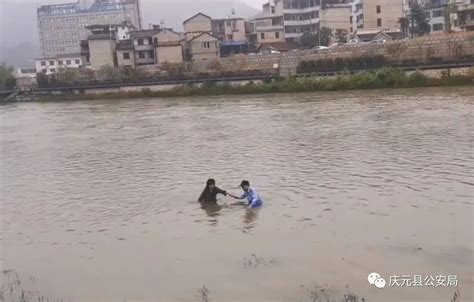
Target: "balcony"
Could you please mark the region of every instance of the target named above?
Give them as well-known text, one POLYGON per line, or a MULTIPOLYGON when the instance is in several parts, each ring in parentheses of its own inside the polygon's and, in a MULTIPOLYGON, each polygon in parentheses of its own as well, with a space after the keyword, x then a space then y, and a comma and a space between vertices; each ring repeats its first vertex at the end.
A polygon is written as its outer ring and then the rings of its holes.
POLYGON ((145 45, 135 45, 134 47, 136 51, 145 51, 152 50, 154 49, 154 45, 152 44, 150 45, 146 44, 148 45, 143 44, 145 45))
POLYGON ((320 19, 318 18, 311 18, 313 19, 301 20, 285 20, 285 26, 299 26, 310 25, 319 23, 320 19))
POLYGON ((285 38, 298 38, 302 36, 304 34, 301 32, 299 33, 286 33, 284 34, 285 38))
POLYGON ((468 3, 464 4, 457 4, 457 10, 458 12, 462 12, 467 11, 474 10, 474 3, 468 3))
POLYGON ((289 14, 298 14, 315 12, 320 10, 320 6, 312 6, 314 7, 302 8, 284 8, 284 13, 289 14))
POLYGON ((155 64, 155 62, 154 58, 136 58, 135 61, 137 65, 151 65, 155 64))
POLYGON ((256 32, 266 32, 279 31, 283 31, 283 25, 271 25, 267 26, 257 26, 256 28, 256 32))

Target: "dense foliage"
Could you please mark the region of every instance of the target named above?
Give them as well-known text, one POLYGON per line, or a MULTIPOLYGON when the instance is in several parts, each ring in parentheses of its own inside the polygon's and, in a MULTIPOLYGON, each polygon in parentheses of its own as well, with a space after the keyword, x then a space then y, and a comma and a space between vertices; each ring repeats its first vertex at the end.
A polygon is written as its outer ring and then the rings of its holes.
POLYGON ((1 65, 0 63, 0 90, 5 89, 11 89, 15 87, 16 83, 16 81, 13 72, 13 68, 6 65, 2 63, 1 65))

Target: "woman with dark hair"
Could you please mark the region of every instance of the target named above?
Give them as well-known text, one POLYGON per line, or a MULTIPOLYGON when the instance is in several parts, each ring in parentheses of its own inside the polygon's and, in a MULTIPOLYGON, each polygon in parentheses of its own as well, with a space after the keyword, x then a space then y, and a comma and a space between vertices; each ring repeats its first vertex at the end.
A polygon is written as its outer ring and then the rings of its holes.
POLYGON ((216 199, 217 194, 222 194, 227 197, 227 192, 215 186, 215 180, 213 179, 208 179, 205 187, 198 200, 198 201, 202 203, 205 202, 217 202, 217 197, 216 199))

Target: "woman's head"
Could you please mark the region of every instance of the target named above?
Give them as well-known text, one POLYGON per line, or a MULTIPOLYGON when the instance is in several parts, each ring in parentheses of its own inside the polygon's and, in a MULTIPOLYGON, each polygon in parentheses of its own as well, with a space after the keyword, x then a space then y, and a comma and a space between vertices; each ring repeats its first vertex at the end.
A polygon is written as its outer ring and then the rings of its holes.
POLYGON ((208 188, 213 189, 215 186, 215 180, 213 179, 208 179, 206 185, 208 188))

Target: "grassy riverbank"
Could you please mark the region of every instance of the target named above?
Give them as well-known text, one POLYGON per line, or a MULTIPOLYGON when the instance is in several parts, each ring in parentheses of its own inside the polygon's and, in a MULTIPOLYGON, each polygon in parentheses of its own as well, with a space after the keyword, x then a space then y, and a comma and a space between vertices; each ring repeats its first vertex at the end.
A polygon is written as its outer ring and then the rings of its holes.
POLYGON ((270 81, 259 84, 251 82, 243 86, 233 86, 229 84, 220 84, 207 82, 200 86, 194 85, 185 85, 164 91, 152 91, 148 89, 131 92, 118 92, 98 94, 82 94, 60 95, 43 97, 39 100, 48 101, 52 100, 89 99, 121 99, 136 98, 159 97, 181 97, 215 95, 240 95, 253 94, 276 93, 312 92, 323 91, 336 91, 370 89, 399 88, 432 87, 457 86, 474 85, 474 69, 465 75, 451 75, 445 74, 440 78, 432 78, 427 76, 420 72, 416 72, 409 74, 401 70, 393 69, 382 69, 382 70, 340 75, 332 77, 319 77, 315 76, 295 77, 270 81))

